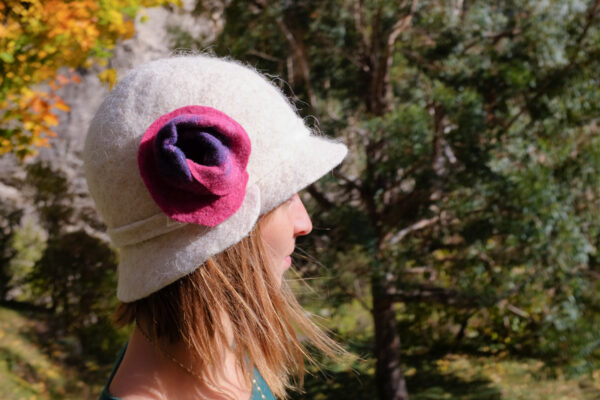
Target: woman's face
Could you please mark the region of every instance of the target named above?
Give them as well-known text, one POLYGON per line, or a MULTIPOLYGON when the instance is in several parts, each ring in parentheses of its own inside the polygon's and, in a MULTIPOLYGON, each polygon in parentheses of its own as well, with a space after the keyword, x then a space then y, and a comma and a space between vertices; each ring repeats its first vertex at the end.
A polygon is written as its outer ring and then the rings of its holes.
POLYGON ((260 225, 262 238, 276 279, 280 281, 284 272, 291 266, 291 255, 294 250, 296 237, 308 234, 312 229, 312 223, 308 214, 298 194, 296 194, 283 203, 261 220, 260 225))

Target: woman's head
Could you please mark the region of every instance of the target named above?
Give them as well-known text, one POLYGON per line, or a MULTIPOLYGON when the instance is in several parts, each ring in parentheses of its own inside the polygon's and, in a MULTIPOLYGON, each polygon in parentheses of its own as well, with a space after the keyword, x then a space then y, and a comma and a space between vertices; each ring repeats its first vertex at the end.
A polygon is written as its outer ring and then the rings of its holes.
POLYGON ((195 270, 202 262, 237 243, 253 229, 260 215, 264 215, 339 164, 347 152, 345 145, 312 134, 279 89, 254 70, 233 61, 206 56, 186 56, 154 61, 131 71, 118 83, 99 109, 90 126, 84 150, 85 168, 89 189, 115 246, 120 248, 119 281, 117 295, 120 300, 130 302, 147 296, 195 270))

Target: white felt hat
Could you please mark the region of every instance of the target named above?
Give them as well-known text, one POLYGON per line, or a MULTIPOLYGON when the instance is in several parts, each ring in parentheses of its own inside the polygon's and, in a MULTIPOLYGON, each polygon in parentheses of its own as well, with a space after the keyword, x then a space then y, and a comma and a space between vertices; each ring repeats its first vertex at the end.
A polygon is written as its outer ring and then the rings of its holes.
POLYGON ((348 151, 343 144, 312 134, 278 88, 254 70, 233 61, 201 55, 169 58, 148 63, 128 73, 117 85, 100 107, 90 126, 84 149, 85 171, 89 189, 114 245, 120 249, 117 296, 121 301, 130 302, 147 296, 195 270, 207 259, 238 242, 251 231, 259 216, 268 212, 300 190, 318 179, 340 163, 348 151), (247 181, 238 205, 224 220, 209 224, 188 223, 168 216, 158 204, 141 174, 138 157, 142 140, 159 118, 190 106, 215 110, 240 125, 252 145, 246 167, 247 181))

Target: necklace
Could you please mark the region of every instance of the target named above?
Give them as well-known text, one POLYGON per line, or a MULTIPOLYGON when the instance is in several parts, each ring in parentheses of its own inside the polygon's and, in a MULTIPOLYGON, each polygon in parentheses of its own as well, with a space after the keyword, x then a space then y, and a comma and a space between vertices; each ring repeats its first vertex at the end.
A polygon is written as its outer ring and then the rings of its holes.
POLYGON ((252 382, 253 384, 256 388, 261 397, 261 399, 266 400, 266 396, 265 395, 262 391, 260 386, 258 384, 255 378, 252 378, 252 382))
MULTIPOLYGON (((157 349, 161 355, 165 356, 169 360, 177 365, 187 373, 191 376, 215 390, 219 392, 220 391, 207 382, 205 380, 203 377, 181 362, 175 357, 169 353, 160 348, 149 336, 145 331, 138 326, 138 329, 147 342, 149 343, 157 349)), ((266 400, 266 397, 256 379, 252 376, 252 384, 257 390, 260 395, 262 400, 266 400)))

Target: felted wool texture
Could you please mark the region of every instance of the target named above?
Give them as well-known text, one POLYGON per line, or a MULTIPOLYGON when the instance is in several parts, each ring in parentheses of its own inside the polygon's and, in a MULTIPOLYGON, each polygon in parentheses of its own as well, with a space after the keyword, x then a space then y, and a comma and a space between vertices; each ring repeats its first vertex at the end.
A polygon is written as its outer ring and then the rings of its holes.
POLYGON ((143 135, 138 153, 138 164, 140 173, 151 196, 164 213, 175 221, 193 223, 213 227, 223 222, 239 209, 243 201, 248 178, 246 167, 251 151, 251 145, 247 134, 241 125, 219 111, 209 107, 187 106, 173 111, 157 119, 143 135))
POLYGON ((122 248, 119 263, 117 297, 124 302, 129 302, 145 297, 195 270, 208 258, 223 251, 223 242, 231 242, 230 246, 238 242, 250 232, 256 221, 260 206, 258 186, 254 185, 247 188, 246 199, 241 208, 227 221, 213 228, 206 227, 194 224, 186 224, 181 228, 155 238, 122 248))
POLYGON ((251 230, 260 215, 266 213, 338 165, 346 155, 347 149, 343 144, 312 134, 279 89, 254 70, 235 62, 202 55, 163 59, 143 65, 127 74, 116 86, 100 107, 90 126, 84 149, 85 171, 90 192, 110 233, 124 231, 125 241, 120 246, 119 281, 117 295, 121 301, 130 302, 146 296, 190 273, 210 257, 238 242, 251 230), (247 168, 249 176, 245 197, 241 207, 233 216, 213 228, 196 225, 169 226, 165 223, 146 224, 144 220, 160 218, 161 212, 144 185, 137 166, 138 147, 143 133, 160 116, 190 104, 215 108, 237 121, 248 133, 252 148, 247 168))

